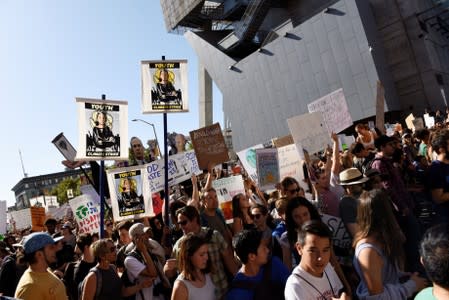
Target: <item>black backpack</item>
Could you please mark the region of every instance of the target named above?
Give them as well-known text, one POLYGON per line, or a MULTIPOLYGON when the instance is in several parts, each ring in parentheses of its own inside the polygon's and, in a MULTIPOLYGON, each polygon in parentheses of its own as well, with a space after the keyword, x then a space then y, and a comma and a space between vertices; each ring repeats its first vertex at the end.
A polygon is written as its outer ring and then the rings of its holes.
POLYGON ((255 292, 253 298, 255 300, 273 300, 271 299, 281 300, 285 299, 284 296, 284 291, 285 285, 278 281, 271 280, 272 266, 272 260, 270 259, 265 266, 263 277, 262 281, 258 282, 242 280, 234 280, 231 284, 231 288, 249 289, 255 292))

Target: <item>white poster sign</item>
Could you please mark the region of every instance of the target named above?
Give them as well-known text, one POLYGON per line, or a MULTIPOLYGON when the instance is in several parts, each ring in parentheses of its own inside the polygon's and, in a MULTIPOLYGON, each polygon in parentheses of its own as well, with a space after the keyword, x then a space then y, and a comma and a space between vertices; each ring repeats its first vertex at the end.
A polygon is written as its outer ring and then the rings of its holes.
MULTIPOLYGON (((193 174, 199 175, 203 172, 199 168, 198 162, 194 151, 192 150, 169 156, 168 161, 168 178, 169 186, 172 186, 186 180, 190 179, 193 174)), ((153 192, 157 192, 164 189, 164 160, 160 159, 144 165, 145 166, 144 173, 146 182, 148 182, 149 189, 153 192)))
POLYGON ((236 176, 232 176, 219 179, 213 181, 212 186, 216 190, 219 204, 224 216, 227 223, 233 223, 232 204, 232 198, 236 195, 240 193, 245 194, 245 191, 243 179, 241 175, 236 176))
POLYGON ((70 207, 74 213, 75 219, 78 225, 78 234, 87 233, 94 233, 100 231, 100 204, 97 200, 92 197, 88 195, 81 195, 76 197, 69 201, 70 207))
POLYGON ((237 155, 239 157, 241 164, 242 162, 243 167, 248 175, 254 182, 258 182, 257 170, 256 161, 256 149, 262 149, 263 145, 262 144, 258 144, 258 145, 253 146, 238 152, 237 155))
POLYGON ((78 109, 79 134, 78 151, 76 156, 76 160, 99 160, 103 159, 114 160, 128 160, 128 104, 124 101, 118 101, 95 99, 76 98, 78 109))
POLYGON ((322 112, 322 113, 328 132, 333 132, 338 133, 351 126, 352 126, 353 122, 347 104, 344 94, 343 89, 339 89, 327 95, 308 104, 308 108, 309 112, 322 112))
POLYGON ((0 220, 2 220, 2 222, 0 222, 0 234, 4 234, 6 233, 6 229, 7 211, 7 205, 6 201, 2 200, 0 200, 0 220))
POLYGON ((126 219, 131 219, 154 216, 152 204, 151 191, 144 175, 144 166, 140 165, 126 168, 112 169, 107 171, 108 182, 111 199, 111 203, 114 219, 116 221, 120 221, 126 219))
POLYGON ((12 211, 10 212, 11 220, 10 219, 11 224, 15 224, 15 229, 18 230, 22 230, 31 227, 32 223, 31 214, 31 212, 29 208, 17 211, 12 211))
POLYGON ((280 176, 280 180, 288 176, 296 179, 302 187, 306 190, 308 189, 307 184, 304 182, 303 161, 300 157, 295 144, 290 145, 278 148, 279 170, 280 176))
POLYGON ((288 126, 292 135, 299 152, 300 147, 305 150, 310 154, 318 152, 326 148, 328 144, 331 144, 330 134, 327 129, 321 112, 314 112, 293 117, 287 120, 288 126))
POLYGON ((142 88, 142 113, 175 112, 188 112, 188 85, 187 60, 179 60, 167 61, 164 60, 160 61, 141 61, 142 88))
POLYGON ((427 128, 432 128, 435 124, 435 118, 429 115, 429 114, 425 114, 423 115, 425 124, 427 128))

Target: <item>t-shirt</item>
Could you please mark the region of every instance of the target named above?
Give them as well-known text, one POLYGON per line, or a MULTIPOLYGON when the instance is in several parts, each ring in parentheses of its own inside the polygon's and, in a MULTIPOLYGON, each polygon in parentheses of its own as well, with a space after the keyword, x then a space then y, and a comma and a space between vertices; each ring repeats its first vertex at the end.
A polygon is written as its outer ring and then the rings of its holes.
POLYGON ((437 300, 437 299, 433 294, 433 287, 429 287, 422 290, 418 293, 414 299, 415 300, 437 300))
POLYGON ((316 277, 306 272, 298 265, 293 271, 292 275, 290 275, 287 281, 284 294, 285 296, 285 300, 323 300, 323 296, 329 300, 337 296, 339 292, 343 287, 343 285, 337 275, 330 263, 328 263, 324 270, 322 277, 316 277))
MULTIPOLYGON (((289 272, 286 266, 281 262, 279 258, 273 256, 271 262, 272 263, 271 278, 274 281, 281 282, 284 286, 286 282, 289 275, 289 272)), ((254 296, 254 291, 250 289, 233 288, 230 289, 225 298, 227 300, 252 300, 254 296)), ((235 275, 234 281, 243 281, 260 282, 263 280, 264 268, 262 266, 257 275, 252 277, 244 275, 241 270, 235 275)))
POLYGON ((357 212, 358 204, 358 200, 350 196, 344 196, 341 200, 339 206, 339 208, 340 216, 343 221, 345 225, 349 223, 356 223, 357 212))
MULTIPOLYGON (((429 190, 438 189, 443 189, 443 192, 449 192, 449 164, 447 164, 438 160, 434 160, 431 164, 427 178, 428 178, 428 184, 429 190)), ((435 211, 438 218, 437 223, 449 222, 449 201, 439 204, 434 204, 435 211)))
POLYGON ((29 267, 24 273, 21 278, 18 284, 15 294, 15 298, 26 300, 56 300, 67 299, 65 287, 61 280, 52 273, 48 271, 44 272, 33 272, 29 267))
MULTIPOLYGON (((141 262, 133 256, 128 255, 125 259, 124 264, 128 273, 129 278, 131 282, 134 282, 137 277, 138 281, 145 279, 144 276, 139 275, 147 266, 141 262)), ((160 282, 159 276, 153 283, 150 287, 144 288, 140 292, 136 293, 136 300, 153 299, 163 299, 162 295, 157 297, 153 296, 153 287, 160 282), (141 293, 144 297, 144 299, 141 298, 141 293)))

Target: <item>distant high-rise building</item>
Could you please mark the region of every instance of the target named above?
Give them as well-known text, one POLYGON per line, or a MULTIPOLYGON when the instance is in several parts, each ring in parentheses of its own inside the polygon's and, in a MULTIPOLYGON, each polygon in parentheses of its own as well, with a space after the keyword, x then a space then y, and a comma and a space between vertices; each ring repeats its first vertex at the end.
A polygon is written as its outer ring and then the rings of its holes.
MULTIPOLYGON (((286 119, 307 112, 307 104, 342 87, 353 121, 361 120, 375 115, 376 84, 379 79, 385 86, 385 109, 396 121, 412 112, 418 115, 422 114, 425 108, 444 109, 447 103, 449 76, 449 1, 430 0, 269 0, 160 0, 167 29, 171 32, 183 33, 199 57, 200 71, 205 70, 223 94, 224 129, 232 128, 234 149, 239 150, 289 133, 286 119)), ((211 94, 200 99, 200 115, 204 123, 211 111, 211 94)), ((207 90, 203 81, 199 87, 207 90)))

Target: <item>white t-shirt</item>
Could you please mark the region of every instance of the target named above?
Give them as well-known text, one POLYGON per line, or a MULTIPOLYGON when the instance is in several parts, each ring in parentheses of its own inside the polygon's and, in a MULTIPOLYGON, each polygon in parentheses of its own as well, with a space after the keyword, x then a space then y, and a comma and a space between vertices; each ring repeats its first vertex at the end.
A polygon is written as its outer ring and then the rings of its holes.
POLYGON ((342 284, 336 273, 330 263, 328 263, 321 278, 313 276, 305 271, 298 265, 289 277, 287 281, 284 294, 286 300, 323 300, 323 296, 327 299, 332 299, 333 296, 337 296, 338 292, 343 288, 342 284))
MULTIPOLYGON (((125 259, 124 264, 128 273, 129 278, 132 283, 137 277, 138 281, 144 279, 144 276, 138 275, 147 267, 137 259, 131 256, 127 256, 125 259)), ((158 277, 154 281, 152 286, 142 289, 142 293, 138 292, 136 294, 136 300, 149 300, 153 299, 154 300, 158 299, 162 300, 164 299, 162 295, 158 296, 157 297, 153 296, 153 288, 156 284, 160 282, 160 278, 158 277), (144 299, 141 298, 141 293, 144 297, 144 299)))

